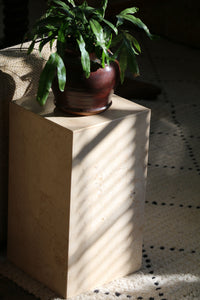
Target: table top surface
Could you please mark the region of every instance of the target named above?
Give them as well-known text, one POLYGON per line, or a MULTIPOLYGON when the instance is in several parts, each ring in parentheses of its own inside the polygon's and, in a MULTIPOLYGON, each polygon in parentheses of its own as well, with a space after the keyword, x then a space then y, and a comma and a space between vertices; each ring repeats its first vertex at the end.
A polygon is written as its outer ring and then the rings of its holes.
POLYGON ((54 102, 53 94, 50 95, 45 106, 41 107, 38 103, 33 96, 26 97, 13 101, 13 103, 18 105, 31 112, 52 122, 56 123, 61 126, 69 129, 73 131, 79 130, 90 127, 97 126, 102 123, 106 123, 120 119, 136 116, 137 114, 146 113, 151 110, 145 107, 123 98, 114 94, 112 97, 112 104, 110 108, 106 111, 100 114, 88 116, 74 116, 63 112, 59 110, 55 107, 54 102))

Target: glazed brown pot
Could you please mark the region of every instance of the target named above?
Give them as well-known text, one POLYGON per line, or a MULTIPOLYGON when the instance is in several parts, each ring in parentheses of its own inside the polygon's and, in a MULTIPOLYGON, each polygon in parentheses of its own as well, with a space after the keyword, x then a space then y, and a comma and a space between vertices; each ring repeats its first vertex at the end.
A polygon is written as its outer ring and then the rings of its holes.
POLYGON ((97 65, 92 63, 92 69, 89 78, 86 78, 82 70, 81 62, 79 57, 70 53, 66 53, 65 63, 67 76, 65 89, 62 93, 59 89, 57 77, 56 76, 53 82, 52 87, 55 99, 54 97, 56 107, 63 111, 67 113, 79 115, 88 115, 97 114, 102 112, 109 108, 112 102, 111 100, 111 96, 119 80, 119 66, 118 62, 111 62, 109 67, 107 64, 104 68, 97 68, 97 65))

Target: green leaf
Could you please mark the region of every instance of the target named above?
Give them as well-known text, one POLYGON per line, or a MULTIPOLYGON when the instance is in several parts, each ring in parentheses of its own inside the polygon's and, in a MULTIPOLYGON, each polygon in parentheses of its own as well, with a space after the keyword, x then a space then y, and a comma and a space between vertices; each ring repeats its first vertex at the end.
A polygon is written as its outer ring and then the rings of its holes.
POLYGON ((45 105, 46 101, 48 97, 52 82, 56 73, 56 69, 58 66, 59 64, 59 71, 61 75, 62 73, 62 79, 60 83, 62 89, 63 85, 63 74, 62 63, 60 62, 60 58, 58 54, 56 53, 52 53, 49 58, 40 76, 39 84, 38 89, 37 96, 37 100, 42 106, 45 105))
POLYGON ((119 19, 124 19, 129 21, 133 23, 135 25, 144 30, 149 37, 151 38, 151 34, 148 28, 140 19, 135 17, 136 16, 128 15, 117 15, 117 17, 121 18, 119 19))
POLYGON ((141 48, 137 40, 131 35, 130 34, 130 39, 132 42, 134 46, 138 51, 140 54, 141 52, 141 48))
POLYGON ((94 12, 95 14, 96 10, 94 7, 88 6, 87 2, 85 0, 82 5, 79 5, 79 9, 80 7, 83 11, 85 15, 86 13, 87 17, 88 15, 93 13, 94 12))
POLYGON ((70 3, 74 8, 76 6, 74 1, 72 0, 67 0, 69 4, 70 3))
POLYGON ((85 73, 87 79, 90 75, 90 59, 88 51, 87 53, 85 42, 81 34, 79 32, 79 38, 76 39, 81 53, 81 61, 83 69, 85 73))
POLYGON ((47 24, 45 27, 45 29, 52 31, 56 30, 56 27, 53 25, 47 24))
POLYGON ((134 75, 139 74, 139 71, 138 66, 136 60, 136 54, 138 54, 133 47, 131 41, 127 40, 125 35, 124 37, 124 43, 123 41, 124 49, 125 53, 126 51, 127 56, 127 60, 128 64, 127 65, 127 69, 129 69, 134 75))
POLYGON ((110 61, 114 60, 113 59, 112 57, 113 55, 112 50, 111 52, 110 48, 112 41, 112 35, 111 33, 110 39, 109 39, 107 44, 106 47, 108 49, 107 52, 112 55, 108 56, 110 55, 106 55, 105 59, 106 57, 106 64, 109 65, 110 65, 110 61))
POLYGON ((102 17, 106 16, 105 15, 106 7, 107 9, 108 0, 103 0, 102 3, 102 17))
POLYGON ((43 48, 46 44, 52 40, 53 37, 54 39, 55 35, 51 35, 41 41, 39 45, 39 52, 41 52, 43 48))
POLYGON ((89 21, 91 29, 95 36, 97 41, 97 45, 99 45, 103 50, 105 54, 106 57, 108 55, 107 51, 106 42, 104 36, 104 31, 102 27, 98 21, 94 19, 92 19, 89 21))
POLYGON ((50 36, 51 36, 51 40, 49 41, 50 47, 50 51, 52 51, 53 44, 55 40, 55 35, 54 37, 52 32, 51 32, 47 35, 50 36))
POLYGON ((32 42, 31 43, 28 49, 27 53, 28 55, 32 53, 33 50, 36 42, 37 36, 38 35, 35 35, 32 42))
POLYGON ((59 12, 58 8, 62 11, 66 13, 69 17, 73 18, 74 16, 73 10, 65 3, 61 1, 57 0, 53 1, 60 7, 54 7, 51 13, 51 15, 53 15, 58 16, 59 14, 62 15, 61 12, 59 12))
POLYGON ((57 61, 57 70, 58 82, 60 91, 64 91, 66 82, 66 69, 64 63, 62 59, 58 54, 56 59, 57 61))
POLYGON ((84 12, 86 15, 87 16, 93 14, 91 13, 95 13, 95 9, 92 7, 91 7, 88 6, 84 8, 84 12))
POLYGON ((84 24, 88 23, 87 19, 85 15, 84 9, 80 7, 76 7, 74 10, 75 15, 75 19, 78 20, 79 18, 82 23, 83 24, 84 24))
POLYGON ((118 20, 117 19, 116 27, 117 27, 121 26, 124 22, 124 20, 125 19, 121 18, 122 17, 118 15, 116 16, 118 20))
POLYGON ((119 45, 117 50, 114 54, 113 57, 119 61, 120 69, 121 73, 120 74, 121 83, 123 83, 126 69, 130 70, 134 75, 139 74, 139 71, 138 66, 136 60, 136 54, 138 54, 135 50, 132 44, 132 35, 128 36, 129 38, 128 40, 127 36, 127 32, 124 32, 120 34, 121 36, 121 41, 117 44, 119 45))
POLYGON ((58 32, 57 41, 57 51, 60 56, 63 57, 64 55, 65 50, 66 46, 65 28, 65 25, 63 24, 61 24, 61 26, 58 32))
POLYGON ((70 8, 65 2, 58 0, 52 0, 52 2, 63 8, 67 10, 71 9, 70 8))
POLYGON ((48 26, 50 24, 54 24, 54 26, 59 23, 60 23, 60 18, 57 14, 57 16, 50 15, 44 18, 39 19, 35 24, 34 29, 36 30, 45 28, 46 30, 45 26, 48 26))
POLYGON ((135 7, 131 7, 131 8, 124 9, 124 10, 120 12, 119 16, 122 15, 133 14, 139 11, 139 8, 135 7))
POLYGON ((105 65, 105 58, 108 58, 109 60, 108 50, 106 44, 106 42, 104 38, 104 32, 102 27, 98 21, 94 19, 91 19, 89 22, 92 30, 95 36, 97 41, 97 46, 98 44, 103 51, 102 54, 102 66, 104 69, 105 65))
POLYGON ((101 8, 97 9, 95 9, 95 14, 96 14, 104 18, 106 9, 107 8, 108 0, 103 0, 101 4, 102 5, 101 8))
POLYGON ((37 34, 39 36, 48 35, 52 30, 53 27, 53 31, 56 32, 60 26, 60 18, 58 17, 49 17, 45 19, 43 19, 37 22, 33 29, 33 34, 37 34), (49 28, 48 25, 50 23, 54 24, 52 28, 49 28))
POLYGON ((137 54, 141 53, 141 49, 139 44, 137 40, 129 33, 128 32, 124 32, 124 37, 135 47, 138 52, 137 53, 134 49, 135 53, 136 54, 137 54))
MULTIPOLYGON (((70 8, 65 2, 58 0, 52 0, 52 2, 53 2, 63 8, 63 9, 70 10, 70 8)), ((70 3, 74 8, 75 6, 75 4, 73 0, 67 0, 69 4, 70 3)))
POLYGON ((109 48, 110 50, 110 48, 112 41, 112 35, 111 33, 110 38, 106 46, 108 50, 109 48))
POLYGON ((97 40, 98 44, 103 46, 104 44, 105 46, 104 34, 103 29, 99 22, 97 20, 93 19, 92 19, 89 21, 92 31, 94 34, 97 40))
POLYGON ((108 25, 115 33, 117 35, 118 34, 118 30, 112 23, 107 20, 102 18, 102 21, 108 25))

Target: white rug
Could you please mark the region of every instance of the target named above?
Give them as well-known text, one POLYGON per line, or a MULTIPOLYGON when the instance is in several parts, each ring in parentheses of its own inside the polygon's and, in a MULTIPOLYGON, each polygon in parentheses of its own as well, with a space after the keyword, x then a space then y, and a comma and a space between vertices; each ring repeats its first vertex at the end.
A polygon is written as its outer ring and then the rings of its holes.
MULTIPOLYGON (((141 100, 139 103, 152 109, 148 176, 145 211, 145 223, 143 257, 143 266, 139 272, 115 281, 103 287, 98 287, 93 291, 70 299, 73 300, 120 300, 129 299, 134 300, 138 299, 151 300, 200 300, 200 167, 200 50, 193 49, 164 40, 150 42, 144 39, 143 44, 143 53, 141 57, 141 79, 159 85, 162 89, 162 93, 156 101, 141 100)), ((2 259, 0 263, 0 273, 43 300, 50 299, 59 299, 52 292, 17 269, 6 261, 2 259)))

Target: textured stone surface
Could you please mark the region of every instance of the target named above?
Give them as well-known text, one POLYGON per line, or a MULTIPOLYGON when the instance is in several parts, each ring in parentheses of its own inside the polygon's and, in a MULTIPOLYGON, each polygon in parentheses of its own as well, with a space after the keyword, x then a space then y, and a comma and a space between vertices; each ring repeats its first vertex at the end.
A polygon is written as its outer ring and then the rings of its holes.
POLYGON ((65 116, 54 109, 51 96, 45 111, 39 107, 33 98, 25 98, 21 101, 10 104, 10 146, 9 211, 8 234, 8 258, 33 277, 42 282, 60 295, 70 297, 104 283, 138 270, 141 266, 144 205, 150 113, 148 109, 114 95, 113 104, 109 110, 102 114, 88 117, 79 117, 65 116))

